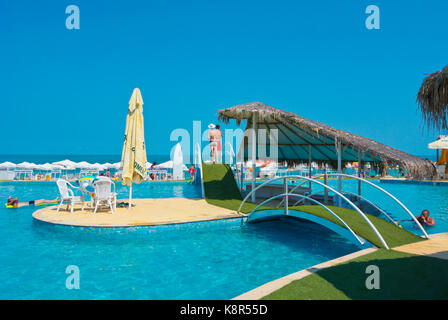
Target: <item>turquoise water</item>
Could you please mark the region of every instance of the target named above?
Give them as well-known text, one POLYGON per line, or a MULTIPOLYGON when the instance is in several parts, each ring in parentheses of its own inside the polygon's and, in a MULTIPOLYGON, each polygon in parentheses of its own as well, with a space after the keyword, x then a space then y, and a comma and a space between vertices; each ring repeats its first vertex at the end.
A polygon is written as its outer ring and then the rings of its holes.
MULTIPOLYGON (((150 227, 128 228, 84 228, 49 225, 32 219, 31 215, 35 208, 29 207, 9 209, 0 205, 0 241, 2 245, 0 252, 0 299, 229 299, 267 282, 299 270, 358 250, 359 248, 347 240, 319 225, 304 221, 279 221, 241 226, 239 219, 150 227), (80 290, 68 290, 65 285, 68 276, 65 272, 68 265, 77 265, 80 271, 80 290)), ((200 188, 187 183, 165 183, 149 182, 134 186, 134 197, 174 197, 197 198, 200 194, 200 188)), ((57 196, 56 183, 10 182, 0 182, 0 198, 5 199, 9 195, 14 195, 25 201, 43 197, 50 198, 57 196)), ((120 197, 127 197, 127 188, 117 185, 120 197)))

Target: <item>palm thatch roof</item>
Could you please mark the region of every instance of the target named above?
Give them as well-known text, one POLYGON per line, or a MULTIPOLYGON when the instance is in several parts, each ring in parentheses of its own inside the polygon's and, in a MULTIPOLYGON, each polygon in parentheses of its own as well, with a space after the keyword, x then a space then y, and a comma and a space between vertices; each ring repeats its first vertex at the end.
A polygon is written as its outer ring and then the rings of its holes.
POLYGON ((448 65, 442 70, 431 74, 425 78, 419 91, 417 97, 417 101, 425 122, 428 127, 433 127, 438 130, 442 129, 444 130, 448 129, 448 125, 447 121, 448 115, 448 65))
MULTIPOLYGON (((387 146, 376 141, 333 128, 321 123, 301 117, 293 113, 274 108, 259 102, 254 102, 219 110, 218 115, 219 120, 228 123, 230 119, 235 119, 238 125, 246 118, 247 122, 246 130, 253 127, 252 119, 253 113, 257 113, 257 128, 266 130, 268 136, 271 129, 278 129, 278 161, 298 162, 309 161, 309 149, 311 145, 312 161, 336 163, 338 157, 336 144, 341 142, 342 154, 342 162, 353 161, 358 161, 358 150, 362 160, 374 163, 383 168, 392 165, 398 165, 406 172, 408 177, 416 179, 432 179, 436 173, 435 167, 432 162, 387 146)), ((247 159, 247 138, 240 148, 245 154, 247 159)), ((265 145, 271 144, 268 137, 265 145)))

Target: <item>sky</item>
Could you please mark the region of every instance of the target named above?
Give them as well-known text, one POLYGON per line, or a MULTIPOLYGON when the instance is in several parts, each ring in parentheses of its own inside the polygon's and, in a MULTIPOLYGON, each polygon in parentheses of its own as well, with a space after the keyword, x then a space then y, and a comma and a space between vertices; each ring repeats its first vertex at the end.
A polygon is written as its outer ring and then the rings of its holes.
MULTIPOLYGON (((210 122, 217 123, 217 110, 249 102, 258 101, 340 129, 372 139, 413 154, 424 155, 434 153, 426 148, 441 132, 425 130, 416 102, 416 95, 424 77, 448 65, 448 26, 445 22, 448 2, 439 0, 335 1, 236 0, 218 1, 207 0, 171 1, 22 1, 0 0, 0 104, 3 116, 0 134, 3 154, 121 154, 128 103, 134 87, 140 88, 144 102, 145 136, 148 154, 168 154, 176 142, 169 139, 174 129, 182 128, 192 132, 194 121, 201 121, 203 131, 210 122), (374 4, 380 9, 380 30, 370 30, 365 27, 367 5, 374 4), (80 28, 69 30, 66 26, 66 8, 74 4, 80 9, 80 28)), ((237 128, 232 123, 222 128, 237 128)))

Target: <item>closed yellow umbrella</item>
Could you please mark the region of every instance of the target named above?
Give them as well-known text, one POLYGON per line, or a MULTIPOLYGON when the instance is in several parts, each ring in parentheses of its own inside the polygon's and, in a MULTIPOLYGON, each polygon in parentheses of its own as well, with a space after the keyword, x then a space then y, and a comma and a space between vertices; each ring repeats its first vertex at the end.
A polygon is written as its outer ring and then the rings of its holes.
POLYGON ((139 183, 145 179, 146 175, 146 171, 145 166, 147 161, 144 134, 143 105, 143 100, 139 89, 135 88, 130 99, 129 104, 125 133, 121 164, 122 168, 122 184, 130 186, 129 201, 129 208, 131 208, 132 192, 132 182, 139 183))

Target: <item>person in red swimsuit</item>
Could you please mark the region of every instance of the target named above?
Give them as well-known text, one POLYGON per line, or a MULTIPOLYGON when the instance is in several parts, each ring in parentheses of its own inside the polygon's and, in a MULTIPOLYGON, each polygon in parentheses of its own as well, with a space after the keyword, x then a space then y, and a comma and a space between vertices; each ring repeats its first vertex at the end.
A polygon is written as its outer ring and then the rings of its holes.
POLYGON ((221 153, 222 148, 221 141, 223 135, 221 131, 220 130, 220 125, 216 125, 216 131, 218 132, 217 139, 217 154, 216 156, 217 162, 222 162, 221 159, 222 154, 221 153))
POLYGON ((191 165, 189 169, 189 171, 191 182, 194 182, 195 176, 195 171, 196 173, 194 165, 191 165))

